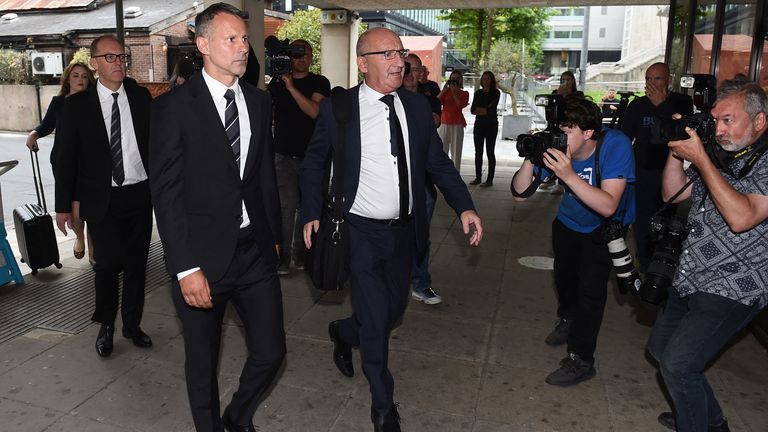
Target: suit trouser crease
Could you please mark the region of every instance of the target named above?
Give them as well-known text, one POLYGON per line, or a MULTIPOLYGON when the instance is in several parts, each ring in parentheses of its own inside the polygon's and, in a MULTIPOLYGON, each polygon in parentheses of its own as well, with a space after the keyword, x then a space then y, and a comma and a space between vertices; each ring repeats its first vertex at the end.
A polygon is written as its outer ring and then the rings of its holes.
POLYGON ((144 304, 146 267, 152 230, 152 212, 147 181, 136 184, 120 187, 113 187, 110 192, 109 205, 104 217, 99 221, 88 220, 90 234, 93 242, 96 262, 94 267, 95 277, 95 308, 92 320, 103 324, 114 325, 119 305, 124 328, 135 331, 140 325, 144 304), (119 275, 123 272, 123 288, 121 294, 119 288, 119 275))
POLYGON ((486 154, 488 159, 488 172, 486 181, 492 182, 494 178, 496 165, 495 148, 496 139, 498 132, 498 123, 493 124, 481 125, 475 124, 473 130, 473 134, 475 149, 475 163, 476 179, 482 179, 483 149, 485 143, 486 154))
POLYGON ((306 252, 303 242, 303 227, 300 222, 301 218, 301 212, 300 205, 301 201, 300 186, 300 178, 303 159, 279 154, 275 154, 275 167, 281 207, 282 223, 281 264, 288 265, 293 257, 295 262, 303 262, 306 252))
POLYGON ((659 363, 661 374, 674 404, 677 430, 681 432, 706 431, 710 425, 720 425, 724 420, 723 412, 703 372, 714 360, 734 335, 748 324, 762 310, 756 305, 748 306, 733 300, 713 294, 698 292, 682 298, 672 291, 665 306, 659 311, 648 342, 648 351, 659 363))
POLYGON ((221 280, 210 283, 214 308, 208 310, 189 307, 182 298, 178 281, 174 282, 172 291, 175 307, 182 322, 185 347, 185 370, 189 400, 195 427, 198 432, 221 431, 217 373, 221 341, 222 321, 228 303, 230 299, 244 327, 247 351, 247 358, 240 375, 239 386, 226 410, 231 420, 240 425, 249 425, 259 401, 271 384, 281 365, 286 351, 283 318, 282 296, 274 265, 270 265, 261 254, 252 234, 245 234, 246 229, 241 229, 238 246, 228 270, 221 280))
POLYGON ((410 273, 413 256, 414 225, 412 221, 400 226, 389 226, 364 220, 349 214, 350 240, 350 261, 353 315, 339 323, 339 335, 342 340, 354 346, 359 346, 363 370, 369 382, 373 408, 384 415, 393 404, 394 380, 388 368, 389 335, 394 324, 402 317, 408 300, 410 273))
POLYGON ((578 354, 584 361, 593 361, 595 349, 607 298, 607 283, 612 266, 606 245, 594 243, 590 233, 579 233, 568 228, 556 218, 552 225, 552 236, 554 256, 554 267, 556 291, 558 295, 558 317, 573 320, 568 337, 568 352, 578 354))

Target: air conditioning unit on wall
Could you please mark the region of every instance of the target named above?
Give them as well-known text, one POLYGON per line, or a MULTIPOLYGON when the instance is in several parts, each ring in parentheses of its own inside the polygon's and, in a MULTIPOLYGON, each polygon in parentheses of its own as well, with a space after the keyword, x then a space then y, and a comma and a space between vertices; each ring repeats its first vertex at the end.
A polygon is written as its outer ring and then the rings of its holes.
POLYGON ((33 75, 47 75, 60 76, 63 71, 62 54, 57 52, 33 52, 30 56, 30 60, 31 62, 33 75))

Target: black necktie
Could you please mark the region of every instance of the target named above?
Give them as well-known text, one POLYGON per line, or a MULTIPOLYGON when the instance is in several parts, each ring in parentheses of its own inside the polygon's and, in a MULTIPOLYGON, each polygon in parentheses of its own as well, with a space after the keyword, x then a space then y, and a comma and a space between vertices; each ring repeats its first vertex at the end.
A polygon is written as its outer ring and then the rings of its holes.
POLYGON ((230 145, 239 168, 240 158, 240 140, 239 117, 237 106, 235 102, 235 96, 232 89, 227 89, 224 96, 227 102, 225 110, 225 129, 228 139, 230 145))
POLYGON ((125 178, 121 145, 121 124, 118 100, 119 93, 111 93, 114 99, 112 107, 111 120, 110 142, 110 146, 112 161, 112 176, 115 182, 118 186, 122 186, 125 178))
POLYGON ((389 117, 391 152, 392 155, 397 157, 399 189, 399 203, 400 209, 399 216, 402 221, 408 216, 409 202, 408 172, 404 142, 401 125, 395 110, 394 103, 394 95, 385 95, 379 99, 388 106, 389 112, 389 117))

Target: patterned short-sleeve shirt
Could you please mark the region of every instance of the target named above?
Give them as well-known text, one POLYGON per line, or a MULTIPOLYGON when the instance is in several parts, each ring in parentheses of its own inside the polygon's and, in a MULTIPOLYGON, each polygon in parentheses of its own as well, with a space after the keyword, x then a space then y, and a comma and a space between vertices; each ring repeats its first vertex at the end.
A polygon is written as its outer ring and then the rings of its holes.
MULTIPOLYGON (((763 221, 753 228, 743 233, 734 233, 728 226, 709 195, 702 201, 706 188, 699 177, 693 184, 692 204, 688 217, 689 233, 684 243, 679 265, 674 281, 675 288, 681 297, 697 292, 704 292, 719 295, 747 305, 758 303, 763 308, 768 302, 768 220, 763 221)), ((764 154, 749 173, 743 179, 737 179, 722 171, 721 175, 741 194, 758 194, 768 196, 768 154, 764 154)), ((731 171, 737 173, 749 158, 743 157, 731 163, 731 171)), ((699 175, 689 168, 687 174, 692 178, 699 175)), ((760 140, 764 142, 768 140, 768 134, 764 133, 760 140)))

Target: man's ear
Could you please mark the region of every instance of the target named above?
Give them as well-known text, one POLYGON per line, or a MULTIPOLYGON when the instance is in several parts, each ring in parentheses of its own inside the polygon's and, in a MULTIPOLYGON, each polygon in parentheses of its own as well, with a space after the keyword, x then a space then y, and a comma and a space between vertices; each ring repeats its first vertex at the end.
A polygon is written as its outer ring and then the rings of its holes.
POLYGON ((764 112, 760 112, 755 118, 753 121, 753 125, 756 131, 759 132, 763 132, 766 128, 766 121, 767 123, 766 115, 764 112))
POLYGON ((583 131, 584 136, 585 140, 591 139, 593 138, 595 134, 593 133, 596 131, 589 129, 591 130, 587 130, 583 131))
POLYGON ((366 73, 368 72, 367 64, 367 60, 366 57, 362 56, 358 56, 356 60, 358 68, 361 72, 366 73))
POLYGON ((195 42, 199 52, 203 55, 208 55, 210 54, 209 43, 208 38, 202 36, 198 36, 195 40, 195 42))

